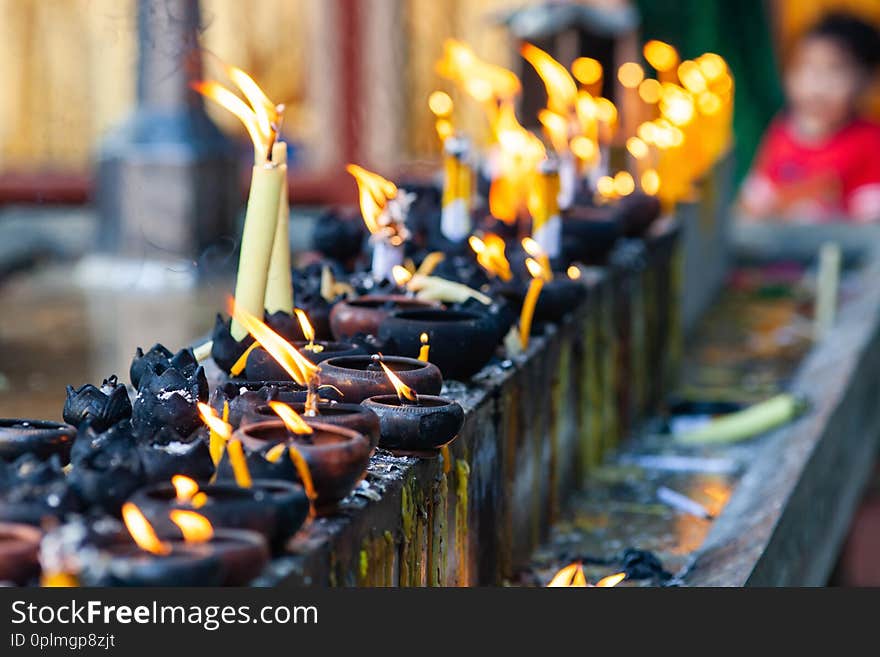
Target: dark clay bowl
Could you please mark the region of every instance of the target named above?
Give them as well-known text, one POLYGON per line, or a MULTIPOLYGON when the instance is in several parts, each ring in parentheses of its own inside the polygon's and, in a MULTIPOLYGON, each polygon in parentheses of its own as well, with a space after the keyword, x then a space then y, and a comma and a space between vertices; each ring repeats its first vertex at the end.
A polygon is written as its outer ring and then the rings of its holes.
POLYGON ((455 401, 431 395, 420 395, 417 405, 402 404, 396 395, 380 395, 364 400, 363 405, 379 415, 381 434, 379 445, 383 448, 402 454, 431 454, 452 440, 462 427, 464 420, 464 412, 461 406, 455 401))
POLYGON ((112 544, 102 547, 94 559, 88 559, 79 574, 80 584, 87 586, 123 586, 146 587, 195 586, 217 586, 222 584, 225 574, 219 554, 207 543, 186 544, 181 541, 171 541, 171 554, 159 556, 145 552, 132 542, 112 544))
POLYGON ((480 370, 492 358, 499 340, 497 323, 488 314, 462 310, 421 309, 396 312, 383 321, 379 329, 379 338, 389 353, 411 356, 418 355, 421 344, 420 337, 422 333, 428 334, 430 346, 429 360, 439 368, 443 377, 466 381, 480 370))
MULTIPOLYGON (((352 429, 368 438, 372 450, 378 445, 380 434, 379 418, 373 411, 360 404, 329 402, 321 402, 317 405, 318 411, 318 416, 305 416, 305 403, 295 403, 290 405, 309 425, 320 424, 328 424, 352 429)), ((253 421, 278 420, 277 416, 270 406, 266 405, 258 409, 253 421)))
POLYGON ((252 481, 252 488, 242 488, 231 482, 223 481, 201 485, 199 489, 208 495, 209 501, 196 510, 189 503, 177 501, 173 486, 167 482, 141 489, 131 499, 141 510, 158 532, 164 535, 174 535, 176 528, 167 515, 171 509, 194 510, 206 517, 215 528, 243 529, 253 531, 265 536, 268 542, 276 547, 280 546, 301 527, 308 513, 308 500, 301 485, 287 481, 256 478, 252 481))
POLYGON ((412 298, 402 295, 367 295, 355 299, 338 301, 333 308, 330 315, 331 330, 336 340, 343 341, 358 334, 376 335, 380 324, 391 313, 400 310, 422 308, 439 307, 439 303, 412 298))
POLYGON ((24 585, 38 574, 40 570, 38 555, 42 532, 35 527, 26 524, 6 523, 0 522, 0 582, 12 582, 19 585, 24 585))
POLYGON ((56 453, 60 455, 64 464, 68 460, 70 448, 77 432, 76 428, 68 424, 39 420, 11 418, 13 419, 0 419, 0 459, 11 461, 26 453, 32 454, 41 459, 46 459, 56 453))
MULTIPOLYGON (((211 399, 211 405, 219 415, 222 414, 224 401, 228 401, 230 406, 229 423, 234 427, 238 427, 242 420, 253 416, 260 407, 266 406, 269 400, 277 400, 289 405, 304 402, 307 395, 307 389, 291 381, 248 381, 241 379, 233 379, 215 389, 211 399)), ((341 395, 331 388, 319 388, 320 398, 335 401, 341 401, 341 395)))
POLYGON ((660 216, 661 208, 659 200, 655 197, 640 192, 636 192, 620 199, 615 208, 614 214, 621 226, 623 234, 627 237, 639 237, 645 234, 652 224, 660 216))
MULTIPOLYGON (((374 362, 371 356, 364 355, 328 359, 320 364, 320 379, 323 384, 333 385, 340 390, 346 403, 358 403, 371 396, 395 393, 393 386, 383 369, 374 362)), ((407 385, 415 390, 417 394, 438 394, 442 386, 443 379, 440 369, 432 363, 426 363, 414 358, 391 356, 383 358, 383 362, 407 385)))
MULTIPOLYGON (((334 511, 338 502, 347 497, 365 474, 371 451, 369 440, 363 435, 346 427, 317 423, 311 423, 315 433, 301 436, 291 434, 281 420, 268 420, 264 422, 247 425, 239 429, 235 434, 250 451, 262 454, 277 443, 293 443, 307 463, 317 496, 314 504, 317 515, 328 515, 334 511)), ((294 478, 299 477, 289 459, 280 459, 294 478)))

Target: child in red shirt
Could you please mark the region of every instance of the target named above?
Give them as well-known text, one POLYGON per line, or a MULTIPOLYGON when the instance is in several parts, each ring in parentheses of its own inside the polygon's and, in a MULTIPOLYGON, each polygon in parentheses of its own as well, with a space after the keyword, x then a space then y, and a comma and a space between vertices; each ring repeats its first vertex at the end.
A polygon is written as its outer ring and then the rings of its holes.
POLYGON ((752 218, 775 218, 803 223, 811 223, 845 219, 857 222, 880 221, 880 125, 857 117, 857 111, 862 95, 880 63, 880 36, 873 27, 851 16, 833 13, 808 31, 798 44, 785 78, 785 84, 789 107, 771 124, 741 193, 741 204, 746 215, 752 218))

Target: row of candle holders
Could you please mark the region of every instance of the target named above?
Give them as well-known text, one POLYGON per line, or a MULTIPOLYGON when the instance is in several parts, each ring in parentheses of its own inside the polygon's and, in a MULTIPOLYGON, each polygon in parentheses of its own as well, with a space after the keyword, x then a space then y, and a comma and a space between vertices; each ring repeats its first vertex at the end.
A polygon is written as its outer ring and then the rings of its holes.
MULTIPOLYGON (((40 573, 44 584, 131 585, 242 584, 252 580, 309 519, 340 512, 340 504, 365 476, 374 449, 431 459, 458 434, 465 417, 461 405, 442 395, 444 378, 467 382, 490 361, 504 358, 501 347, 527 301, 530 277, 514 258, 510 277, 491 277, 471 250, 457 250, 437 264, 437 274, 481 293, 447 304, 416 297, 403 281, 377 283, 362 273, 338 277, 348 289, 336 296, 315 292, 326 283, 326 271, 314 268, 294 273, 297 303, 311 322, 284 312, 253 319, 257 327, 243 341, 232 338, 231 321, 218 317, 210 355, 226 376, 212 387, 193 348, 173 353, 162 345, 137 351, 130 367, 130 388, 113 376, 99 385, 68 386, 62 423, 20 419, 0 420, 0 581, 33 584, 40 573), (296 362, 286 362, 278 341, 314 364, 298 382, 296 362)), ((578 269, 556 261, 533 308, 535 330, 575 309, 585 292, 578 269)), ((601 263, 619 237, 648 229, 650 220, 624 230, 619 220, 570 217, 566 231, 570 243, 583 244, 584 261, 601 263)))

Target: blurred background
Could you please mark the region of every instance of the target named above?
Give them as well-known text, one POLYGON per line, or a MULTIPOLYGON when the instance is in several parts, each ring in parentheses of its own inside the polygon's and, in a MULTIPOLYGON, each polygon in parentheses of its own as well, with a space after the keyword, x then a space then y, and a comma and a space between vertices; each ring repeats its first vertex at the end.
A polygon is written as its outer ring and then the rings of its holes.
MULTIPOLYGON (((586 0, 548 4, 518 0, 177 0, 0 0, 0 333, 0 416, 60 417, 66 383, 97 382, 115 372, 125 376, 134 348, 160 341, 175 349, 207 333, 229 289, 241 211, 246 197, 253 149, 245 131, 231 113, 205 102, 188 87, 191 79, 221 75, 214 54, 252 74, 273 101, 286 103, 283 137, 289 145, 293 249, 305 250, 319 207, 356 200, 356 185, 342 170, 351 161, 391 176, 431 175, 437 168, 440 146, 426 99, 435 88, 448 91, 456 102, 456 126, 479 141, 489 136, 484 114, 434 73, 445 39, 453 36, 469 44, 481 58, 514 70, 524 79, 524 104, 543 105, 541 82, 517 52, 523 38, 545 48, 566 64, 579 56, 597 57, 611 71, 621 62, 640 58, 641 44, 653 38, 675 45, 683 59, 714 51, 726 59, 736 83, 734 119, 735 183, 742 181, 766 126, 784 104, 779 73, 797 36, 827 11, 844 8, 880 26, 880 0, 586 0), (578 6, 578 15, 543 11, 549 6, 578 6)), ((840 582, 880 583, 875 559, 860 557, 880 549, 880 529, 847 548, 859 554, 841 565, 840 582)), ((880 120, 880 88, 870 93, 867 112, 880 120)), ((604 80, 602 94, 614 100, 620 94, 613 74, 604 80)), ((880 495, 873 495, 861 512, 880 519, 880 495)), ((523 123, 535 126, 534 111, 523 111, 523 123)))

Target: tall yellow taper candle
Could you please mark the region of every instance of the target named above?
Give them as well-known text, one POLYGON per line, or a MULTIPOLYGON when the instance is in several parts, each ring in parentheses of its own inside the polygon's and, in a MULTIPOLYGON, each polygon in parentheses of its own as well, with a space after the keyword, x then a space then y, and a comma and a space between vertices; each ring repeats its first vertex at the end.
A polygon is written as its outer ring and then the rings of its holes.
MULTIPOLYGON (((286 184, 286 166, 267 161, 253 167, 251 184, 242 238, 238 272, 235 290, 235 301, 237 306, 258 317, 262 317, 265 302, 269 267, 277 225, 282 184, 286 184)), ((247 330, 233 318, 231 325, 231 336, 238 341, 243 340, 248 334, 247 330)))
POLYGON ((287 166, 287 145, 283 142, 276 142, 273 147, 272 156, 273 163, 284 169, 284 179, 280 191, 277 221, 269 267, 265 297, 265 310, 269 313, 282 312, 290 314, 293 309, 293 292, 291 270, 289 236, 289 212, 288 189, 286 180, 287 166))

